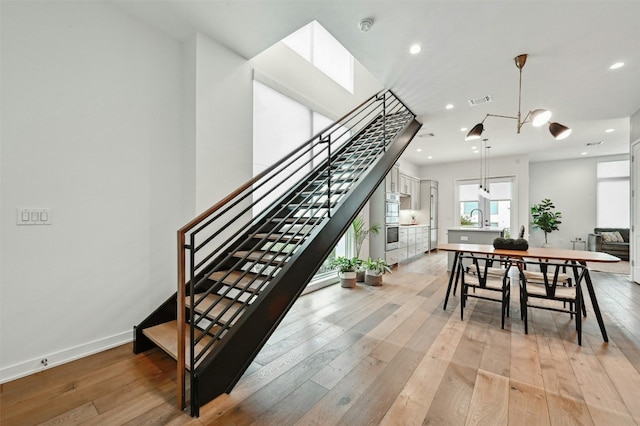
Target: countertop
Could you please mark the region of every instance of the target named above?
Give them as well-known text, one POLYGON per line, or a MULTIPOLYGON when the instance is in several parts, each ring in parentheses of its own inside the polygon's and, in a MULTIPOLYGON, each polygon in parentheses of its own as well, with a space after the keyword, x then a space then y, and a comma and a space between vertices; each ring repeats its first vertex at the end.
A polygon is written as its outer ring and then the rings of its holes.
POLYGON ((494 227, 486 227, 482 228, 476 227, 456 227, 454 228, 450 228, 447 230, 451 231, 455 231, 476 232, 502 232, 503 230, 502 228, 494 227))

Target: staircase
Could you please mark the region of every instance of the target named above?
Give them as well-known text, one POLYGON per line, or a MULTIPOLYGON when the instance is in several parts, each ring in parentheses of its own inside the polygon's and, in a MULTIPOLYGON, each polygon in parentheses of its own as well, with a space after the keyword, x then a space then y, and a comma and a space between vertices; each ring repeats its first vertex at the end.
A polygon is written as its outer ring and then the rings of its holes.
POLYGON ((178 291, 134 328, 134 352, 138 353, 157 346, 177 360, 178 404, 182 410, 187 404, 187 377, 191 415, 197 416, 202 405, 223 393, 230 392, 367 201, 420 128, 414 114, 388 90, 374 96, 308 141, 178 231, 178 291))

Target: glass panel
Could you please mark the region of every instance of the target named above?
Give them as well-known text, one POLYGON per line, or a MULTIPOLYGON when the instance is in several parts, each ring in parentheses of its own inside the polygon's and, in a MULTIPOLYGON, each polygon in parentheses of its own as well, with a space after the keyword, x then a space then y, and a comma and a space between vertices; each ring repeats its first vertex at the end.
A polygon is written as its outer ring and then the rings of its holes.
POLYGON ((477 201, 464 201, 460 203, 460 225, 465 226, 478 226, 479 214, 475 213, 472 218, 471 213, 474 209, 478 209, 479 205, 477 201))
POLYGON ((630 176, 630 164, 628 160, 623 160, 619 161, 615 161, 601 162, 597 163, 597 173, 598 179, 605 178, 622 177, 626 177, 630 176))
POLYGON ((478 200, 478 191, 479 185, 476 183, 472 184, 460 184, 458 188, 459 194, 459 200, 461 201, 478 200))
MULTIPOLYGON (((254 81, 254 141, 253 146, 254 166, 254 176, 262 171, 308 140, 311 136, 329 125, 333 122, 328 118, 285 96, 260 82, 254 81)), ((310 284, 314 285, 318 280, 325 280, 329 277, 337 282, 337 275, 331 266, 332 259, 338 256, 352 256, 353 250, 352 235, 350 231, 345 233, 323 264, 310 284)), ((254 208, 254 214, 260 212, 272 202, 284 189, 275 191, 267 188, 255 194, 255 199, 265 196, 254 208)), ((308 173, 309 167, 295 172, 290 179, 291 185, 298 181, 308 173)), ((346 140, 347 136, 337 141, 346 140)))
POLYGON ((598 182, 597 188, 598 194, 597 221, 598 227, 615 227, 628 228, 630 225, 630 184, 628 179, 624 180, 608 180, 598 182))

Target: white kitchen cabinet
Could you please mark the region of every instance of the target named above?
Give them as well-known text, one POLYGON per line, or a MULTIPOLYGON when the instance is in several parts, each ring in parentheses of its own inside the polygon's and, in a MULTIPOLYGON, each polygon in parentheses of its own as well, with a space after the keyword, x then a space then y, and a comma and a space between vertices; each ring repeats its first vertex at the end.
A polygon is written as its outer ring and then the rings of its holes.
POLYGON ((402 262, 420 256, 425 252, 429 250, 429 226, 413 225, 406 226, 401 226, 399 234, 399 261, 402 262))
POLYGON ((410 195, 411 188, 410 181, 410 177, 400 172, 399 175, 400 187, 399 192, 402 194, 406 195, 410 195))
POLYGON ((387 175, 385 179, 385 191, 391 193, 400 193, 400 186, 399 179, 400 181, 399 170, 399 166, 392 166, 392 168, 387 175))

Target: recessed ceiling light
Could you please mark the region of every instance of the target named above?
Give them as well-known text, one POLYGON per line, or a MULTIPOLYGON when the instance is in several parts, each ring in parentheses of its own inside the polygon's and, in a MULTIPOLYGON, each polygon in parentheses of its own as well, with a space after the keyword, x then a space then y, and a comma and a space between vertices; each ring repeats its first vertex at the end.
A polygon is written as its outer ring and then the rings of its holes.
POLYGON ((421 51, 421 47, 419 44, 415 44, 411 46, 409 52, 414 55, 419 53, 421 51))
POLYGON ((468 129, 469 128, 463 127, 459 130, 462 132, 466 132, 468 129))
POLYGON ((431 155, 426 158, 431 159, 433 158, 433 157, 431 155))
POLYGON ((606 133, 610 133, 615 131, 615 129, 611 128, 610 129, 606 129, 605 131, 606 133))
POLYGON ((454 105, 452 104, 448 104, 444 107, 447 109, 453 109, 454 107, 454 105))
POLYGON ((479 150, 475 150, 474 153, 477 154, 479 153, 479 150))
POLYGON ((582 152, 581 155, 584 155, 582 156, 587 155, 588 155, 588 152, 582 152))
POLYGON ((610 66, 610 70, 613 70, 618 69, 624 66, 625 65, 624 62, 618 62, 616 63, 615 63, 610 66))
POLYGON ((422 149, 421 148, 417 148, 416 151, 418 152, 422 152, 422 149))
POLYGON ((477 147, 476 146, 472 146, 471 149, 473 150, 477 150, 477 147))

